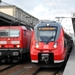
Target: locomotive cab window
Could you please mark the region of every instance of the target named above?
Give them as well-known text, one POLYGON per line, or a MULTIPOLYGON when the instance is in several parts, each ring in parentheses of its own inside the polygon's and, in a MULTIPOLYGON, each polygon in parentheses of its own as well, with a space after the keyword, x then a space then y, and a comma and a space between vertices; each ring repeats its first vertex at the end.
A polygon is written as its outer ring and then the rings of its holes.
POLYGON ((8 36, 13 37, 19 37, 20 33, 20 31, 18 30, 10 30, 10 35, 8 36))
POLYGON ((0 37, 3 37, 8 36, 8 32, 4 30, 0 30, 0 37))
POLYGON ((56 32, 57 28, 55 27, 42 27, 44 28, 41 27, 39 28, 38 29, 38 37, 39 39, 38 40, 43 42, 47 42, 54 41, 56 36, 56 32))
POLYGON ((0 30, 0 37, 18 37, 20 35, 20 31, 18 30, 13 29, 11 30, 12 29, 9 29, 5 30, 0 30))

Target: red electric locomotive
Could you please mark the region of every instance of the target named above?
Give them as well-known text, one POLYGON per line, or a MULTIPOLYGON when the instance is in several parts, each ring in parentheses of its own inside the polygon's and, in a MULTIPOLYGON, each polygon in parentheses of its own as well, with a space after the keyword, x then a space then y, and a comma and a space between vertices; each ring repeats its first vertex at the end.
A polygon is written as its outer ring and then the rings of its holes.
MULTIPOLYGON (((65 37, 63 36, 65 35, 64 31, 62 27, 59 23, 57 23, 54 21, 50 21, 48 22, 42 22, 38 24, 34 27, 34 31, 32 36, 31 43, 30 51, 31 61, 33 63, 51 63, 49 64, 53 63, 51 64, 60 63, 64 62, 64 61, 66 57, 67 49, 67 41, 65 37)), ((68 39, 70 40, 71 39, 72 41, 72 38, 68 39)))
POLYGON ((28 55, 26 54, 29 52, 30 44, 31 33, 33 33, 24 26, 3 26, 1 27, 0 28, 0 61, 2 62, 9 61, 13 61, 22 59, 26 56, 24 55, 28 55))

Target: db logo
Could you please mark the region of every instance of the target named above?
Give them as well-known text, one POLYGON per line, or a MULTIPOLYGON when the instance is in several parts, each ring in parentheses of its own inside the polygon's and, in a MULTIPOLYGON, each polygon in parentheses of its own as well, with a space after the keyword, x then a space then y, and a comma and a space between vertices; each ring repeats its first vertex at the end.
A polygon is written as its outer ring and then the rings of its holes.
POLYGON ((44 45, 44 48, 49 48, 49 46, 48 45, 44 45))

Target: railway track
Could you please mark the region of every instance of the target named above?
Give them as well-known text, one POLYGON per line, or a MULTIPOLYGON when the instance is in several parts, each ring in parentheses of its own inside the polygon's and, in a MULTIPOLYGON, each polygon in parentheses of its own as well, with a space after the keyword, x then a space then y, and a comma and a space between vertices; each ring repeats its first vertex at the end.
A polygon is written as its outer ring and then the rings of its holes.
POLYGON ((13 65, 0 65, 0 75, 6 75, 4 74, 9 75, 32 75, 32 74, 38 67, 35 65, 29 62, 30 63, 25 63, 13 65))
POLYGON ((52 68, 42 68, 31 63, 24 63, 24 64, 10 65, 4 65, 0 66, 0 75, 6 75, 4 74, 9 75, 62 75, 63 71, 60 70, 60 68, 54 68, 56 69, 52 68), (2 67, 2 68, 1 69, 1 67, 2 67), (62 74, 59 74, 60 73, 62 74))
MULTIPOLYGON (((32 75, 63 75, 63 72, 67 62, 70 54, 71 52, 72 51, 68 52, 68 54, 66 60, 63 65, 58 68, 43 68, 39 67, 32 75)), ((72 48, 71 47, 71 49, 72 49, 72 48)))
POLYGON ((0 73, 11 68, 15 66, 14 64, 12 65, 0 65, 0 73))
POLYGON ((57 68, 40 68, 40 67, 31 75, 63 75, 63 69, 57 68))
MULTIPOLYGON (((40 67, 31 63, 30 61, 26 62, 17 64, 5 64, 7 65, 3 64, 0 64, 0 75, 6 75, 4 74, 9 75, 63 75, 63 71, 65 66, 64 67, 56 68, 48 68, 50 67, 42 68, 40 67)), ((66 66, 66 63, 65 64, 66 66)))
POLYGON ((13 65, 0 65, 0 75, 6 75, 4 74, 8 75, 62 75, 63 74, 63 70, 60 70, 61 66, 60 68, 54 68, 56 69, 52 68, 42 68, 29 62, 30 63, 25 63, 13 65), (59 73, 60 73, 61 74, 59 74, 59 73))

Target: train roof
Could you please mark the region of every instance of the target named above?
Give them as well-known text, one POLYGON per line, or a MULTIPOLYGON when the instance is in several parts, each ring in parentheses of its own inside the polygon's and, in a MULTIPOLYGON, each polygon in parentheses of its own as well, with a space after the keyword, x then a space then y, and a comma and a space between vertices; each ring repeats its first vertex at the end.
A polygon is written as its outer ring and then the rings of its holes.
POLYGON ((28 29, 24 26, 2 26, 1 25, 0 30, 5 29, 15 29, 13 28, 19 29, 23 29, 27 30, 28 29))
POLYGON ((44 21, 43 23, 43 21, 39 23, 34 27, 45 26, 47 26, 47 24, 50 26, 59 26, 61 29, 62 25, 61 24, 55 21, 44 21))

